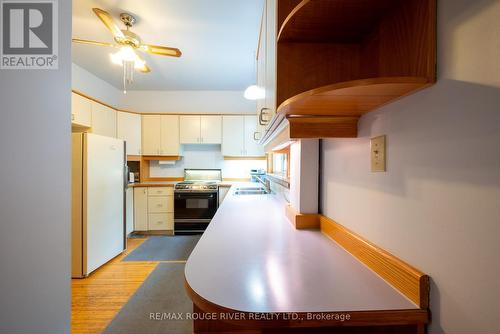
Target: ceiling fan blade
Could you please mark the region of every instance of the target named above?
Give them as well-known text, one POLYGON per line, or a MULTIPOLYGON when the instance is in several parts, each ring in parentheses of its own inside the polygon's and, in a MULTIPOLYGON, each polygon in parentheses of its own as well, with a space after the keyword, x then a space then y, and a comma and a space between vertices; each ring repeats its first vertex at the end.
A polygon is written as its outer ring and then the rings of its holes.
POLYGON ((137 55, 138 59, 143 62, 144 66, 143 68, 139 69, 139 71, 143 73, 147 73, 151 72, 151 70, 145 61, 141 56, 137 55))
POLYGON ((182 54, 180 50, 176 48, 152 45, 143 44, 141 47, 141 50, 147 53, 152 54, 165 56, 180 57, 182 54))
POLYGON ((120 29, 116 24, 113 19, 109 13, 101 9, 97 8, 93 8, 94 13, 95 13, 104 24, 111 32, 115 38, 116 39, 124 39, 125 37, 123 33, 120 29))
POLYGON ((114 47, 116 46, 111 43, 94 41, 90 40, 79 39, 77 38, 73 38, 72 41, 72 42, 76 43, 93 45, 100 46, 114 47))

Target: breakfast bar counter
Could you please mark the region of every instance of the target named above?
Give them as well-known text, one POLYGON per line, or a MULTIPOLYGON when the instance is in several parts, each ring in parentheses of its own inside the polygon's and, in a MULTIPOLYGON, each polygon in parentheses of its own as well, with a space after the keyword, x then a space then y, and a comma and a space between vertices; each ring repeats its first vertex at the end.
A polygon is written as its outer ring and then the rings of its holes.
MULTIPOLYGON (((317 230, 296 230, 287 219, 284 212, 284 202, 274 195, 236 195, 233 187, 188 259, 185 269, 186 288, 195 305, 195 310, 214 312, 305 313, 339 312, 348 313, 351 321, 348 325, 369 324, 372 317, 383 316, 389 324, 427 323, 428 313, 403 295, 335 242, 317 230)), ((304 327, 315 325, 299 318, 294 321, 287 320, 286 325, 304 327)), ((244 321, 244 327, 273 325, 244 321)), ((207 326, 201 326, 198 331, 209 331, 207 326)), ((321 326, 336 324, 324 322, 321 326)))

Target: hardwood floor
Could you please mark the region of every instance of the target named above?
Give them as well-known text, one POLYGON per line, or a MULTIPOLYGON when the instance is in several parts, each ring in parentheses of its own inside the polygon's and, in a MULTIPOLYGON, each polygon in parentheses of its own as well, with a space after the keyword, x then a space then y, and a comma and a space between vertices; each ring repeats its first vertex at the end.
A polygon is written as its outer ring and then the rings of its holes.
POLYGON ((135 261, 127 262, 123 262, 122 259, 147 239, 127 239, 128 244, 127 251, 112 260, 94 272, 88 277, 84 279, 72 279, 72 298, 71 321, 72 333, 77 334, 83 333, 88 334, 101 333, 122 307, 156 267, 159 262, 139 262, 135 261))

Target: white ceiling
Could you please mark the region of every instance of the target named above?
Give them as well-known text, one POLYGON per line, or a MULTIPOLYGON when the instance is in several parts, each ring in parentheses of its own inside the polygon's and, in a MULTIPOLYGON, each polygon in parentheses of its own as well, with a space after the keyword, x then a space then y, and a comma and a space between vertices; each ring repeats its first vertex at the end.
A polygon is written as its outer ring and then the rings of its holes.
MULTIPOLYGON (((136 16, 138 22, 131 30, 140 35, 144 43, 177 47, 184 53, 181 58, 166 57, 143 54, 145 59, 152 70, 149 74, 136 73, 130 90, 242 90, 255 82, 255 73, 254 54, 257 46, 263 0, 101 0, 73 0, 73 37, 108 42, 113 42, 111 35, 91 9, 96 6, 111 13, 118 24, 122 27, 118 17, 120 12, 128 12, 136 16)), ((120 89, 122 85, 122 68, 110 63, 109 55, 114 49, 104 47, 73 44, 73 62, 120 89)))

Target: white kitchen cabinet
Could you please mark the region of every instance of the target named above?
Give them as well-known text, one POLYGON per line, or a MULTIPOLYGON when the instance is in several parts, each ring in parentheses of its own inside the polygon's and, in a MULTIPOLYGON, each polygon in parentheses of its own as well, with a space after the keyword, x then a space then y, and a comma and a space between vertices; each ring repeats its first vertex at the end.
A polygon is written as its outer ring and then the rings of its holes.
POLYGON ((180 116, 180 144, 197 144, 201 143, 200 138, 200 116, 180 116))
POLYGON ((142 115, 142 151, 143 155, 160 155, 161 137, 161 115, 142 115))
POLYGON ((137 114, 126 112, 117 112, 117 138, 121 139, 126 141, 126 151, 127 155, 141 155, 141 116, 137 114))
POLYGON ((176 156, 180 155, 179 130, 179 115, 161 115, 161 125, 160 148, 160 154, 167 156, 176 156))
POLYGON ((277 50, 276 42, 277 0, 265 0, 265 5, 262 20, 259 43, 259 49, 257 63, 257 85, 264 89, 265 93, 265 98, 257 101, 257 123, 256 128, 257 136, 263 136, 266 126, 275 114, 276 110, 276 48, 277 50))
POLYGON ((149 230, 154 231, 158 230, 167 231, 173 231, 174 227, 174 218, 173 213, 151 213, 153 214, 149 214, 149 230))
POLYGON ((71 117, 72 125, 83 127, 92 127, 92 111, 91 100, 88 99, 76 93, 72 92, 71 107, 71 117))
POLYGON ((134 229, 134 196, 133 198, 134 193, 134 189, 132 187, 128 187, 126 191, 126 235, 129 235, 134 229))
POLYGON ((258 140, 256 132, 257 132, 257 116, 244 116, 244 128, 245 126, 244 135, 244 145, 245 155, 251 157, 255 156, 256 157, 260 157, 265 155, 263 146, 258 144, 257 140, 258 140))
POLYGON ((134 231, 148 231, 148 202, 147 187, 134 187, 134 231))
POLYGON ((244 144, 245 140, 244 135, 245 121, 244 116, 223 116, 223 131, 222 154, 225 156, 244 156, 244 144))
POLYGON ((136 187, 134 190, 134 231, 166 231, 172 233, 174 228, 174 204, 173 187, 136 187))
POLYGON ((143 155, 164 156, 176 156, 180 155, 179 132, 179 116, 175 115, 144 115, 142 118, 142 149, 143 155))
POLYGON ((180 144, 222 144, 221 121, 222 121, 221 116, 199 116, 188 115, 184 116, 180 116, 180 144))
POLYGON ((256 140, 254 140, 254 134, 256 130, 256 116, 223 116, 223 134, 222 153, 224 156, 243 157, 259 157, 264 156, 264 150, 262 146, 258 144, 256 140))
POLYGON ((99 103, 92 101, 92 133, 104 136, 116 138, 116 116, 117 112, 113 109, 99 103))
POLYGON ((222 116, 200 116, 200 136, 202 144, 222 144, 222 116))

